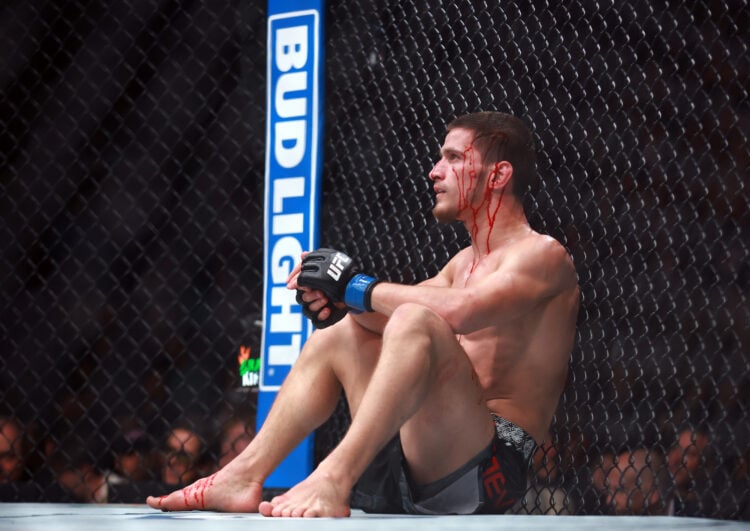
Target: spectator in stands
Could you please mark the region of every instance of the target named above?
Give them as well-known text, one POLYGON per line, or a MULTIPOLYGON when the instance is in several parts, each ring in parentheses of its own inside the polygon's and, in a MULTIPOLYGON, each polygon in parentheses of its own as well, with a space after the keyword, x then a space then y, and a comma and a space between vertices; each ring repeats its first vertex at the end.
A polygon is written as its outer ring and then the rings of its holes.
POLYGON ((656 450, 641 448, 620 453, 609 469, 603 469, 606 474, 602 484, 605 499, 612 512, 619 515, 625 514, 644 515, 673 514, 673 504, 668 476, 663 455, 656 450))
POLYGON ((710 479, 716 468, 715 452, 707 431, 689 428, 680 432, 676 443, 668 453, 668 466, 674 482, 675 492, 675 514, 683 516, 709 516, 712 512, 714 494, 710 488, 710 479))
POLYGON ((79 434, 69 433, 61 438, 51 458, 51 465, 60 486, 72 495, 75 501, 82 503, 106 503, 108 499, 108 484, 107 480, 111 467, 111 460, 100 457, 106 454, 101 451, 100 445, 91 437, 86 438, 79 434))
POLYGON ((614 455, 611 453, 604 453, 601 457, 601 461, 593 461, 591 474, 592 482, 597 491, 603 496, 604 496, 607 490, 607 479, 611 470, 612 470, 615 465, 614 455))
POLYGON ((608 489, 607 483, 610 472, 615 467, 615 454, 611 452, 605 452, 596 457, 592 457, 590 462, 586 465, 584 470, 581 475, 584 479, 580 485, 586 485, 585 478, 588 477, 593 489, 583 488, 581 490, 582 497, 579 501, 583 510, 583 514, 601 514, 604 506, 602 500, 606 497, 608 489))
POLYGON ((19 422, 8 416, 0 416, 0 483, 6 483, 15 482, 21 480, 24 474, 25 450, 24 445, 23 430, 19 422))
POLYGON ((200 472, 200 461, 203 455, 203 443, 199 434, 186 423, 177 423, 169 432, 166 439, 165 448, 166 453, 162 470, 161 478, 162 482, 168 485, 184 485, 192 482, 197 479, 200 472))
POLYGON ((238 455, 246 448, 255 436, 254 421, 238 417, 231 417, 225 424, 222 433, 219 462, 219 466, 223 467, 238 455))
POLYGON ((161 459, 154 444, 143 428, 137 425, 125 425, 122 432, 112 444, 112 449, 114 456, 114 472, 124 481, 145 481, 154 480, 158 477, 161 466, 161 459))
POLYGON ((548 438, 546 442, 539 446, 533 456, 532 471, 528 481, 528 488, 519 508, 516 512, 523 512, 531 514, 571 514, 574 510, 572 502, 569 498, 565 489, 562 484, 562 467, 560 459, 560 453, 558 447, 548 438))

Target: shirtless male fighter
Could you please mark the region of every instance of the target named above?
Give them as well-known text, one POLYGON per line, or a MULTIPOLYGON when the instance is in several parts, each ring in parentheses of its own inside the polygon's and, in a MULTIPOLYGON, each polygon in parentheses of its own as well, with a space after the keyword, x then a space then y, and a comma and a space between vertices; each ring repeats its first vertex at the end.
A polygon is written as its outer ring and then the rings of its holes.
POLYGON ((575 268, 565 248, 554 239, 531 230, 520 199, 537 175, 533 137, 521 119, 500 112, 482 112, 461 116, 450 123, 438 159, 429 174, 435 193, 434 215, 440 222, 462 221, 471 235, 471 245, 457 253, 437 275, 414 286, 385 282, 357 273, 349 256, 327 248, 305 254, 290 275, 287 288, 298 290, 298 299, 318 329, 308 339, 255 439, 241 454, 215 474, 163 497, 148 497, 147 504, 158 510, 201 509, 261 513, 266 516, 349 516, 351 506, 374 512, 430 514, 499 513, 506 512, 525 491, 527 469, 535 446, 545 439, 566 380, 580 298, 575 268), (271 501, 262 501, 262 483, 286 455, 332 414, 343 390, 352 415, 351 425, 342 440, 305 480, 271 501))

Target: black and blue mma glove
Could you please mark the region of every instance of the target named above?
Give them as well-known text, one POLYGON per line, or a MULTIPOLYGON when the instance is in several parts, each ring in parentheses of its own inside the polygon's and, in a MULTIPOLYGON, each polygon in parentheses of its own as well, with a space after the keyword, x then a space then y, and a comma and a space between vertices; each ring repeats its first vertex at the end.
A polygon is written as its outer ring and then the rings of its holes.
POLYGON ((318 329, 326 328, 336 323, 345 317, 349 311, 347 307, 341 308, 334 305, 332 301, 330 301, 322 308, 317 312, 312 311, 309 307, 310 303, 306 302, 302 299, 303 291, 301 290, 297 290, 296 300, 302 307, 302 312, 304 316, 311 320, 314 327, 318 329), (320 311, 326 308, 328 308, 331 312, 328 318, 324 320, 320 320, 318 316, 320 311))
POLYGON ((308 254, 302 261, 301 271, 297 280, 299 285, 322 291, 332 302, 343 302, 347 307, 356 312, 373 311, 370 300, 373 289, 378 282, 375 278, 360 273, 358 268, 350 257, 339 251, 327 248, 322 248, 308 254))

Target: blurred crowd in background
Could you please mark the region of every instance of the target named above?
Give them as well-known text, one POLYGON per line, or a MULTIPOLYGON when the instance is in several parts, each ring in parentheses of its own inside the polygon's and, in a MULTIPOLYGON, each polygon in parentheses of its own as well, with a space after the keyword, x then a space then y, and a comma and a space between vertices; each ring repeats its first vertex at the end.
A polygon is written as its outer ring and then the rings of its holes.
MULTIPOLYGON (((36 439, 34 425, 24 425, 8 416, 0 417, 0 501, 103 503, 142 503, 146 495, 165 494, 215 472, 234 458, 250 443, 255 433, 255 420, 251 409, 243 414, 222 419, 220 431, 212 435, 189 421, 177 423, 158 441, 151 437, 138 419, 122 419, 123 431, 109 444, 106 453, 92 447, 90 437, 68 437, 62 445, 54 438, 36 439)), ((720 514, 721 498, 717 486, 725 476, 717 468, 729 466, 729 484, 721 483, 721 490, 747 491, 750 478, 750 452, 726 463, 717 454, 709 432, 685 428, 679 432, 676 442, 666 453, 650 448, 636 448, 591 459, 583 455, 567 455, 581 446, 561 446, 549 441, 538 448, 534 456, 526 497, 518 503, 514 511, 535 514, 574 514, 581 513, 699 516, 750 519, 750 505, 746 499, 738 511, 720 514), (596 487, 587 500, 568 493, 569 481, 564 479, 566 463, 575 463, 575 482, 591 482, 596 487)))
POLYGON ((123 430, 108 442, 89 433, 74 435, 39 437, 38 427, 33 424, 24 424, 9 416, 0 416, 0 501, 104 503, 110 502, 131 503, 145 503, 145 495, 161 495, 213 473, 233 459, 249 444, 255 433, 255 415, 251 408, 238 415, 226 416, 219 421, 217 433, 188 420, 177 423, 160 437, 154 437, 138 418, 119 419, 123 430))

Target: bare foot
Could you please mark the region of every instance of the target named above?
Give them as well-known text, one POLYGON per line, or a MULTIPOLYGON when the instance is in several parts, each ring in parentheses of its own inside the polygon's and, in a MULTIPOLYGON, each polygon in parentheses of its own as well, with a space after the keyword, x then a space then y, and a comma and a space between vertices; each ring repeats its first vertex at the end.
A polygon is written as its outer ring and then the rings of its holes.
POLYGON ((350 517, 351 511, 348 503, 349 495, 349 490, 342 491, 341 486, 322 473, 314 471, 310 476, 284 494, 276 497, 270 502, 262 502, 259 507, 259 512, 265 516, 282 517, 350 517))
POLYGON ((168 495, 157 497, 149 496, 145 502, 152 508, 167 511, 203 510, 210 510, 228 512, 258 512, 258 507, 262 499, 262 484, 255 482, 243 480, 238 475, 225 472, 225 468, 213 475, 200 479, 185 488, 175 491, 168 495))

